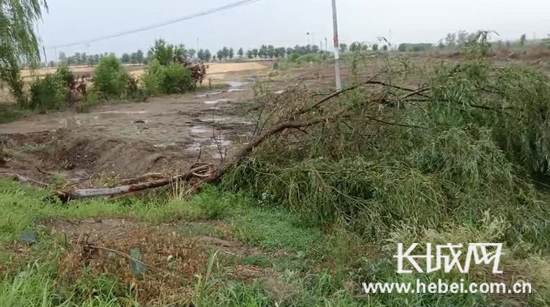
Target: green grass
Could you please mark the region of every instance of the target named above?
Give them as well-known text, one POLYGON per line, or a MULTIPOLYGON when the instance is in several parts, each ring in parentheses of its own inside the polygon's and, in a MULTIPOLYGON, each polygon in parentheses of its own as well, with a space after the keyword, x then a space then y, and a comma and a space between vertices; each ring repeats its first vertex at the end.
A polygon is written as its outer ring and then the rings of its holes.
POLYGON ((250 245, 258 246, 268 250, 286 249, 295 253, 306 253, 317 247, 320 243, 322 238, 322 233, 320 229, 316 228, 300 226, 300 218, 289 213, 267 209, 251 208, 246 215, 240 215, 233 218, 232 222, 235 227, 234 235, 237 239, 250 245))
MULTIPOLYGON (((217 273, 202 274, 195 282, 197 291, 190 301, 196 306, 325 306, 458 306, 508 306, 495 298, 485 295, 430 295, 378 294, 365 296, 359 287, 361 282, 393 282, 421 280, 427 283, 439 278, 457 281, 465 276, 454 274, 428 275, 424 274, 398 275, 391 255, 394 250, 384 253, 380 247, 367 247, 361 238, 337 225, 330 228, 313 227, 303 223, 303 217, 286 211, 264 208, 245 195, 226 193, 210 187, 189 201, 168 200, 151 196, 140 199, 134 198, 110 202, 103 200, 78 201, 65 205, 48 199, 50 192, 30 188, 10 181, 0 180, 0 245, 8 251, 0 254, 0 265, 13 269, 0 274, 0 300, 3 306, 138 306, 135 293, 129 284, 122 283, 110 275, 84 272, 79 280, 69 285, 63 284, 56 259, 67 251, 64 243, 51 236, 34 222, 51 218, 82 219, 96 217, 117 217, 134 219, 154 224, 179 221, 183 225, 178 228, 182 234, 221 237, 225 235, 213 224, 207 224, 210 218, 230 226, 233 237, 244 244, 260 248, 263 253, 244 256, 238 263, 268 270, 275 273, 267 280, 243 281, 225 273, 224 266, 234 266, 235 262, 225 262, 215 256, 209 266, 218 268, 217 273), (11 253, 8 248, 18 240, 21 233, 28 229, 39 230, 40 240, 24 258, 11 253)), ((392 233, 392 240, 406 243, 416 241, 442 242, 453 239, 463 241, 490 240, 500 233, 505 224, 493 224, 487 219, 487 225, 477 229, 465 225, 448 227, 446 231, 437 232, 406 228, 392 233)), ((528 258, 525 273, 544 272, 548 267, 548 263, 538 258, 528 258)), ((548 300, 544 295, 544 277, 537 294, 530 297, 533 306, 543 306, 548 300)), ((482 277, 472 274, 465 278, 479 281, 482 277)), ((512 264, 526 263, 510 257, 512 264)))
POLYGON ((14 104, 4 103, 0 103, 0 124, 6 123, 10 122, 15 121, 27 115, 31 114, 31 112, 27 110, 21 109, 18 105, 14 104))

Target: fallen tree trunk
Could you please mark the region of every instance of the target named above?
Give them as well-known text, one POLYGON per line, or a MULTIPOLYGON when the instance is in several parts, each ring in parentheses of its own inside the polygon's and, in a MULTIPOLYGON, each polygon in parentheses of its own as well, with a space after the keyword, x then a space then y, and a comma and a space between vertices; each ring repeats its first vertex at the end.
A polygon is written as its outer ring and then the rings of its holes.
MULTIPOLYGON (((351 107, 347 107, 327 116, 321 116, 306 120, 290 120, 276 125, 262 133, 249 143, 238 151, 236 155, 228 162, 222 164, 215 169, 211 169, 206 165, 192 169, 184 174, 169 178, 143 183, 139 183, 109 188, 87 189, 77 189, 69 191, 59 191, 55 194, 64 202, 75 199, 105 196, 116 196, 165 186, 175 182, 184 181, 190 181, 194 179, 198 179, 186 193, 188 195, 193 194, 199 191, 202 184, 213 183, 217 183, 228 171, 242 163, 245 159, 251 155, 252 151, 267 139, 288 129, 300 129, 326 122, 330 122, 342 117, 350 114, 351 107), (207 175, 197 173, 207 171, 207 175)), ((379 83, 371 79, 362 84, 354 86, 332 94, 318 101, 310 107, 298 111, 294 116, 298 116, 315 109, 325 102, 346 92, 354 89, 366 84, 377 84, 387 86, 385 83, 379 83)), ((414 90, 399 87, 397 88, 411 92, 404 97, 420 94, 427 89, 414 90)), ((385 99, 385 94, 381 97, 369 101, 379 103, 385 99)), ((395 123, 387 123, 389 124, 400 125, 395 123)))
POLYGON ((60 191, 56 192, 56 196, 64 202, 77 199, 105 196, 111 196, 141 191, 165 186, 175 182, 184 181, 188 180, 194 177, 196 173, 208 170, 210 166, 205 165, 193 169, 183 174, 169 178, 143 183, 132 184, 109 188, 81 189, 75 189, 67 191, 60 191))
POLYGON ((118 186, 119 187, 88 189, 76 189, 68 191, 60 191, 56 192, 56 196, 64 202, 77 199, 105 196, 112 196, 131 193, 165 186, 175 182, 184 181, 189 181, 195 178, 202 178, 192 189, 193 193, 199 190, 199 186, 206 183, 216 183, 232 168, 238 165, 251 154, 253 150, 268 138, 287 129, 294 128, 302 128, 314 125, 320 123, 330 121, 344 114, 348 110, 344 109, 329 116, 318 117, 307 121, 290 121, 279 124, 264 132, 240 150, 230 162, 222 164, 207 177, 200 176, 198 173, 210 170, 210 166, 206 165, 192 169, 186 173, 166 179, 162 179, 149 182, 118 186))

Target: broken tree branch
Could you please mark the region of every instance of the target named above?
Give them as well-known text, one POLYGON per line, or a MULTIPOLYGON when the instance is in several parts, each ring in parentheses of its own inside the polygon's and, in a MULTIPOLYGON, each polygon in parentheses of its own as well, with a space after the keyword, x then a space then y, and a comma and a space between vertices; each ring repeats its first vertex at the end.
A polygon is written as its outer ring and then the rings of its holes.
POLYGON ((193 169, 183 174, 166 179, 162 179, 144 183, 132 184, 109 188, 85 189, 79 189, 67 191, 59 191, 55 193, 64 203, 70 200, 103 196, 110 196, 123 194, 146 190, 165 186, 173 182, 188 180, 194 177, 194 173, 209 170, 209 165, 204 165, 193 169))
POLYGON ((49 185, 46 183, 36 180, 13 173, 0 173, 0 177, 7 177, 20 182, 29 184, 41 187, 42 188, 47 188, 49 185))
POLYGON ((120 181, 119 185, 126 185, 139 183, 147 180, 154 179, 164 179, 165 175, 161 173, 150 173, 134 178, 132 178, 124 179, 120 181))
MULTIPOLYGON (((427 88, 411 89, 393 85, 378 81, 374 81, 375 76, 365 82, 355 85, 334 93, 318 101, 314 104, 298 111, 293 115, 291 120, 279 123, 255 137, 252 141, 240 149, 231 160, 224 162, 214 170, 208 165, 204 165, 196 167, 183 174, 174 177, 161 179, 149 182, 132 184, 109 188, 89 189, 75 189, 68 191, 59 191, 55 194, 64 202, 75 199, 103 196, 118 196, 140 191, 166 186, 175 182, 197 180, 192 183, 192 187, 184 194, 191 195, 199 191, 203 184, 214 183, 219 182, 224 175, 233 168, 241 164, 246 158, 250 156, 254 149, 271 137, 280 133, 288 129, 301 129, 319 124, 332 122, 340 118, 353 115, 353 105, 345 107, 329 115, 300 120, 296 118, 317 108, 323 103, 344 93, 368 84, 377 84, 402 90, 408 92, 399 98, 405 99, 415 95, 424 96, 423 92, 427 91, 427 88)), ((423 128, 423 127, 387 122, 370 116, 366 116, 368 119, 385 124, 407 127, 418 128, 423 128)), ((386 97, 388 93, 384 93, 381 97, 370 99, 368 103, 381 103, 386 97)))
POLYGON ((311 106, 298 111, 295 115, 296 116, 302 115, 313 110, 317 108, 322 104, 331 99, 341 95, 347 92, 354 90, 371 82, 380 75, 380 72, 365 82, 354 85, 351 86, 341 90, 329 95, 318 101, 311 106))

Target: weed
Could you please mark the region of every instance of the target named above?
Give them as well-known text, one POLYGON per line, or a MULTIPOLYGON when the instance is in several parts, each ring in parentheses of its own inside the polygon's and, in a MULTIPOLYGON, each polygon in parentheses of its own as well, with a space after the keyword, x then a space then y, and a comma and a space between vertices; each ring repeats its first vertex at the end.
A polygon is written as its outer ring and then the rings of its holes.
POLYGON ((20 107, 19 105, 15 104, 4 103, 0 103, 0 124, 5 123, 6 123, 17 120, 29 114, 30 112, 20 107))

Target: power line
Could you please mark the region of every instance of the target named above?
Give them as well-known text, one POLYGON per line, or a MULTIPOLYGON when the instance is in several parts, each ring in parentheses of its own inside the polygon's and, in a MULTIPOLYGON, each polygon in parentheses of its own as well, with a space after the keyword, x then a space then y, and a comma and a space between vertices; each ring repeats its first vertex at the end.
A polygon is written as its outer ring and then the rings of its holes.
POLYGON ((119 37, 137 33, 147 31, 153 29, 158 28, 177 23, 203 16, 245 5, 260 1, 262 0, 242 0, 237 2, 223 6, 207 10, 197 13, 171 20, 159 23, 122 32, 89 40, 60 45, 50 47, 47 49, 64 48, 80 45, 83 45, 119 37))

